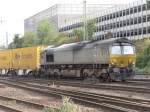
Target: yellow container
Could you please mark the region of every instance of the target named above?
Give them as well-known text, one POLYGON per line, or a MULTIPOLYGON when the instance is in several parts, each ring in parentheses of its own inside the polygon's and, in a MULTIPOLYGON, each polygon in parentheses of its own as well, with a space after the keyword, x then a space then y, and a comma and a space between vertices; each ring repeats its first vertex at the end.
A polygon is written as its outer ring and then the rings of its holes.
POLYGON ((12 68, 15 69, 38 69, 40 66, 40 56, 41 50, 45 47, 39 46, 37 47, 31 47, 23 48, 13 49, 11 50, 13 58, 12 61, 12 68))
POLYGON ((0 69, 8 69, 12 68, 12 64, 11 59, 12 61, 12 56, 10 50, 0 50, 0 69))

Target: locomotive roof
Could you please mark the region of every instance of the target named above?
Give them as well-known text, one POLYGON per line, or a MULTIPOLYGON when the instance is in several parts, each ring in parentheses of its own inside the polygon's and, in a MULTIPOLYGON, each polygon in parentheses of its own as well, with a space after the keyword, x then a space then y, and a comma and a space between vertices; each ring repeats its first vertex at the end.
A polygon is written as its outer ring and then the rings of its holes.
POLYGON ((44 47, 44 51, 50 50, 49 49, 54 47, 54 45, 51 45, 49 46, 45 48, 44 47))
POLYGON ((121 42, 133 44, 134 43, 130 40, 126 38, 122 37, 118 38, 112 38, 100 41, 96 41, 95 43, 100 44, 105 44, 108 43, 106 44, 116 43, 120 43, 121 42))
POLYGON ((77 49, 81 48, 85 46, 92 45, 90 46, 101 45, 99 44, 106 45, 115 43, 126 42, 124 43, 129 43, 134 44, 131 42, 132 41, 126 38, 111 38, 109 39, 104 40, 90 41, 76 42, 77 43, 64 44, 60 46, 56 47, 52 47, 52 46, 46 48, 47 51, 50 52, 62 50, 77 49))

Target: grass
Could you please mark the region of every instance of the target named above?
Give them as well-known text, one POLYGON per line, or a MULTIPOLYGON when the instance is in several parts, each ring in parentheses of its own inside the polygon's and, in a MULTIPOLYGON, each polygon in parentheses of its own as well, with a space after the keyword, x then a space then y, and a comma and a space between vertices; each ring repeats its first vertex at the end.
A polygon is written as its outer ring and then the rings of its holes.
POLYGON ((70 99, 71 98, 65 97, 63 97, 63 103, 61 107, 56 109, 52 108, 46 108, 41 112, 96 112, 96 110, 94 109, 89 108, 85 107, 82 107, 73 103, 70 99))

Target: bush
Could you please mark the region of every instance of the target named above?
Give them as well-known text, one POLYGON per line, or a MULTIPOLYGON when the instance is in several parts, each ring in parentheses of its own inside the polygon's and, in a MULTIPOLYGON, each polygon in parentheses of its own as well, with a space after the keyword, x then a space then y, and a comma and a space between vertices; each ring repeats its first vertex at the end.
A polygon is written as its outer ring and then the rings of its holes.
POLYGON ((42 111, 45 112, 97 112, 93 109, 92 109, 81 107, 73 103, 70 99, 71 98, 65 97, 63 97, 63 104, 60 108, 56 109, 52 108, 46 108, 42 111))
POLYGON ((150 45, 149 47, 145 49, 142 53, 138 54, 136 62, 136 65, 137 67, 142 69, 146 67, 150 67, 150 45))
POLYGON ((137 55, 136 63, 136 67, 140 69, 142 70, 140 71, 144 71, 146 73, 150 74, 150 46, 149 46, 145 49, 144 50, 144 51, 137 55))

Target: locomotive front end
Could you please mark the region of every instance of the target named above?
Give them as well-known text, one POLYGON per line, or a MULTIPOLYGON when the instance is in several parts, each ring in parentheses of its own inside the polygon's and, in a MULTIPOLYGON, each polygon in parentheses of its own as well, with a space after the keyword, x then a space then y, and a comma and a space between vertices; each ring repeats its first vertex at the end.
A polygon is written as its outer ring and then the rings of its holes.
POLYGON ((135 49, 134 45, 130 43, 116 43, 112 45, 110 49, 110 63, 109 61, 110 70, 109 70, 112 75, 110 75, 114 78, 112 79, 118 80, 125 81, 125 80, 133 77, 134 75, 134 71, 136 58, 135 49))

